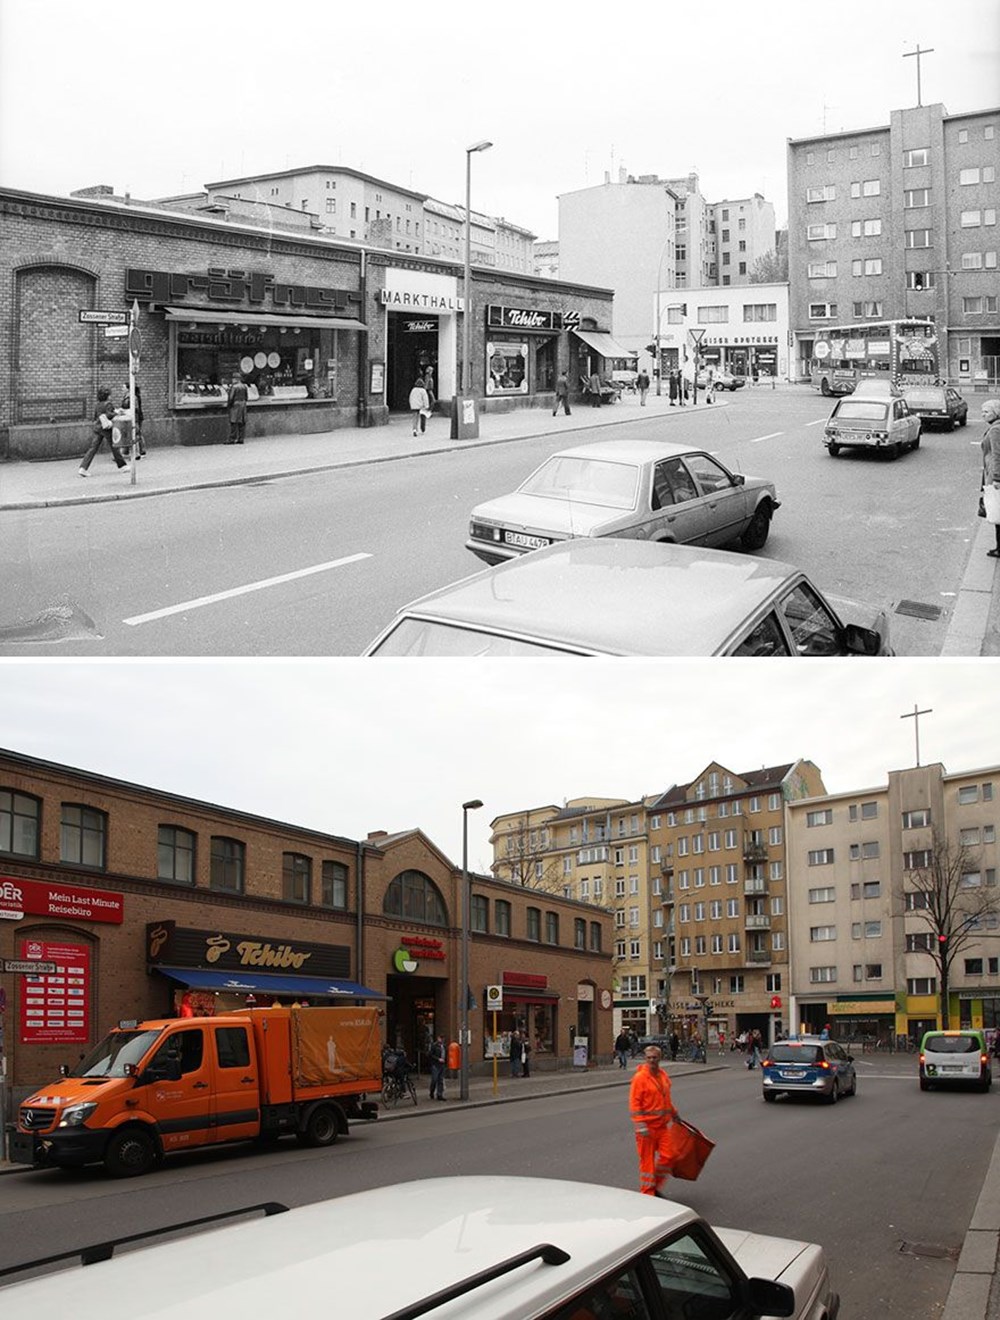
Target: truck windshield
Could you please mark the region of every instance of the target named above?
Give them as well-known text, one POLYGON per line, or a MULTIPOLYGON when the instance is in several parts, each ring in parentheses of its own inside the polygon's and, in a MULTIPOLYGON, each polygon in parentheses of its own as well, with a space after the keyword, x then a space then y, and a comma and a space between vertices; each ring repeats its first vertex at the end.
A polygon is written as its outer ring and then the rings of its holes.
POLYGON ((105 1037, 68 1075, 74 1077, 125 1077, 125 1064, 137 1064, 162 1033, 156 1030, 139 1031, 116 1031, 105 1037))

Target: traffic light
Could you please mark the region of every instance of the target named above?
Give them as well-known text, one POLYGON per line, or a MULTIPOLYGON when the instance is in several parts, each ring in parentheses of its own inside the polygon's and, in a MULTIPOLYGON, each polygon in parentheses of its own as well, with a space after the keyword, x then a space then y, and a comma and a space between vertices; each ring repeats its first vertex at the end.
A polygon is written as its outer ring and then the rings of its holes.
POLYGON ((939 954, 941 959, 945 959, 947 955, 948 943, 948 936, 945 934, 940 934, 937 936, 939 948, 939 954))
POLYGON ((650 356, 655 358, 657 351, 656 344, 650 344, 646 346, 645 350, 650 356))
POLYGON ((687 317, 687 304, 682 302, 681 307, 681 312, 682 316, 687 317))

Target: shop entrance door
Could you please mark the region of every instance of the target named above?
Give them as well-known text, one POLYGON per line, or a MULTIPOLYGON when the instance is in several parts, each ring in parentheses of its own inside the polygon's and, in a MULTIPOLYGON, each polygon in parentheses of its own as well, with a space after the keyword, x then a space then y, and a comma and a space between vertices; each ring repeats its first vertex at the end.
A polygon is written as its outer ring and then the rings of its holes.
POLYGON ((387 403, 390 411, 407 411, 409 407, 409 393, 416 378, 428 365, 432 367, 436 395, 439 378, 438 367, 438 318, 434 316, 415 317, 411 314, 389 312, 388 318, 387 403))

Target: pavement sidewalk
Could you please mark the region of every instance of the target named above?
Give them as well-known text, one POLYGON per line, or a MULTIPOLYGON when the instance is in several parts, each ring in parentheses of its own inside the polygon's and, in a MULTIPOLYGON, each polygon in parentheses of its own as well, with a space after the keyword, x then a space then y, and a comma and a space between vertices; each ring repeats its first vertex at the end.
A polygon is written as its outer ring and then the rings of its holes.
MULTIPOLYGON (((496 1079, 491 1075, 469 1077, 469 1100, 459 1100, 459 1080, 449 1075, 445 1084, 446 1100, 441 1104, 431 1102, 427 1095, 428 1079, 422 1076, 417 1079, 418 1104, 402 1100, 396 1108, 380 1112, 378 1122, 418 1119, 433 1121, 435 1116, 461 1110, 609 1088, 623 1089, 630 1084, 633 1068, 620 1069, 615 1063, 554 1071, 534 1070, 528 1078, 511 1078, 509 1068, 499 1065, 496 1079)), ((1000 1139, 998 1135, 979 1197, 963 1245, 941 1320, 1000 1320, 1000 1276, 998 1272, 1000 1248, 1000 1139)), ((733 1058, 710 1056, 706 1064, 678 1062, 668 1065, 672 1080, 743 1065, 742 1057, 733 1058)), ((31 1177, 31 1171, 5 1162, 0 1156, 0 1175, 31 1177)))

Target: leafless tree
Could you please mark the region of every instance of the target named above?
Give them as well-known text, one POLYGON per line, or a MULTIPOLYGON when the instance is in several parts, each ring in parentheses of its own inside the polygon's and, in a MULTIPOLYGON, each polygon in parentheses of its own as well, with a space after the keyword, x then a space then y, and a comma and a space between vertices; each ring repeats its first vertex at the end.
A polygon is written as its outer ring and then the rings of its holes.
POLYGON ((959 955, 972 943, 978 940, 986 925, 986 918, 1000 913, 1000 898, 995 887, 986 888, 980 850, 962 844, 949 842, 933 830, 931 849, 926 850, 925 865, 907 869, 906 891, 920 894, 919 900, 908 900, 907 915, 923 922, 929 937, 927 950, 937 969, 940 989, 942 1028, 949 1028, 949 990, 951 969, 959 955))
POLYGON ((749 280, 751 284, 784 282, 788 280, 788 262, 787 253, 781 253, 771 250, 757 258, 751 270, 749 280))

